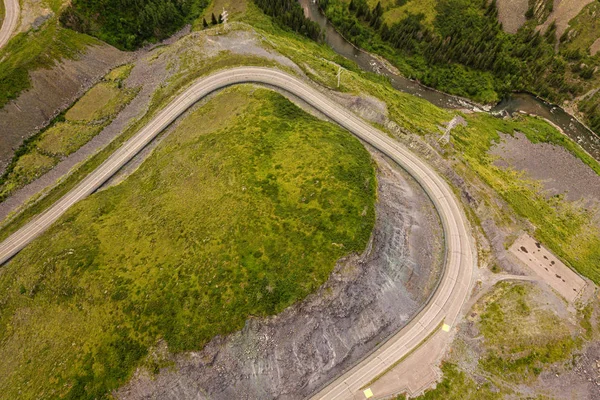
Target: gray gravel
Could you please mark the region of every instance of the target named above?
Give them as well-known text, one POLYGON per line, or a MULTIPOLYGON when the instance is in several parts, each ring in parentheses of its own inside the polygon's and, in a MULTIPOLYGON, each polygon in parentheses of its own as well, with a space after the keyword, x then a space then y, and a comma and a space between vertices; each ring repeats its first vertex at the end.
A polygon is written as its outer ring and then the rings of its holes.
POLYGON ((501 142, 493 146, 490 153, 500 158, 494 164, 504 167, 509 166, 521 171, 525 171, 529 177, 542 182, 544 188, 549 196, 564 193, 567 200, 574 201, 582 199, 587 202, 600 202, 600 176, 584 163, 562 147, 544 143, 531 143, 523 133, 517 133, 513 136, 501 133, 501 142))

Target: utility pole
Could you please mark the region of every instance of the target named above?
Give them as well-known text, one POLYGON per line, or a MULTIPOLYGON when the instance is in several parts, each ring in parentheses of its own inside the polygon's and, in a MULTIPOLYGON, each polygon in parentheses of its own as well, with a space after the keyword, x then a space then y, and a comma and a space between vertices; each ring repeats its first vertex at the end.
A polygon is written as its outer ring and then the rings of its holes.
POLYGON ((340 86, 341 77, 342 69, 343 69, 340 65, 337 75, 337 80, 338 80, 337 85, 338 89, 340 86))
POLYGON ((223 23, 225 30, 227 29, 228 15, 228 13, 223 7, 223 11, 221 15, 222 17, 223 23))

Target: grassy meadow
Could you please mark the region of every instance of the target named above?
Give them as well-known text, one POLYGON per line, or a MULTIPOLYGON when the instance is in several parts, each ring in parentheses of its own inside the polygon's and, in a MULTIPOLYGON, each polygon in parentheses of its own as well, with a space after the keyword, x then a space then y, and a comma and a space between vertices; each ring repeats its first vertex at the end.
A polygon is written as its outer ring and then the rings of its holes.
MULTIPOLYGON (((447 158, 452 157, 456 159, 464 178, 478 186, 482 182, 487 185, 510 206, 510 210, 496 210, 498 218, 503 219, 506 212, 533 223, 531 233, 574 269, 596 282, 600 282, 600 233, 592 218, 594 210, 566 201, 559 197, 547 198, 540 183, 529 180, 521 173, 509 168, 501 168, 493 164, 494 159, 488 152, 495 143, 500 140, 499 132, 512 135, 522 131, 532 143, 548 143, 564 147, 600 175, 600 163, 591 157, 578 145, 542 119, 522 116, 506 119, 500 119, 484 113, 462 114, 468 125, 455 127, 451 136, 451 145, 446 148, 447 158)), ((435 137, 442 134, 439 128, 461 112, 441 109, 424 100, 395 90, 388 81, 380 76, 358 70, 355 65, 340 57, 327 47, 278 29, 268 19, 264 18, 249 5, 248 10, 255 26, 266 36, 268 44, 297 63, 311 79, 331 88, 336 88, 337 82, 336 75, 340 65, 344 70, 339 90, 349 93, 372 96, 387 104, 389 117, 400 127, 418 135, 435 137)))

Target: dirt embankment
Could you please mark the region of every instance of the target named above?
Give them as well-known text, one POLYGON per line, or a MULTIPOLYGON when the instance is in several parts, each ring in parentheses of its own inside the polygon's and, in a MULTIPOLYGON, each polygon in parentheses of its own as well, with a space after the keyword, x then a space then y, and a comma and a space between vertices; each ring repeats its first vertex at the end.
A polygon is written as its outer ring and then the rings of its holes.
POLYGON ((64 60, 51 69, 40 69, 30 73, 31 88, 24 92, 16 99, 0 109, 0 174, 4 171, 16 148, 27 138, 34 134, 42 127, 49 123, 52 118, 72 104, 79 97, 111 69, 127 60, 131 56, 108 45, 90 46, 84 54, 77 60, 64 60))
POLYGON ((349 367, 409 321, 432 291, 441 270, 442 238, 438 217, 429 200, 413 180, 378 156, 380 166, 378 175, 379 197, 376 226, 369 249, 362 256, 354 256, 340 262, 326 284, 304 301, 271 318, 249 320, 242 331, 226 337, 216 337, 202 351, 168 357, 174 362, 174 367, 163 368, 154 378, 143 372, 138 372, 132 382, 117 392, 115 397, 127 399, 169 398, 222 399, 261 399, 274 398, 297 399, 304 398, 349 367))

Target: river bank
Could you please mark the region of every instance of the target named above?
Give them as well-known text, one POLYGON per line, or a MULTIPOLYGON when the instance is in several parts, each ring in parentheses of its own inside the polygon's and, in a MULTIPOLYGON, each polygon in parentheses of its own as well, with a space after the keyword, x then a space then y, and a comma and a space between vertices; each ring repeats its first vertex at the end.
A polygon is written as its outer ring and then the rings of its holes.
POLYGON ((372 54, 356 46, 343 37, 327 19, 316 2, 312 0, 298 0, 305 11, 305 16, 320 25, 325 34, 325 41, 336 53, 357 63, 360 68, 367 71, 381 74, 389 78, 393 87, 400 91, 420 97, 439 107, 450 109, 466 110, 472 112, 489 112, 493 115, 500 117, 522 113, 538 116, 549 121, 578 144, 596 160, 600 160, 600 137, 596 134, 580 120, 561 107, 529 93, 514 93, 504 98, 496 106, 479 104, 468 99, 445 93, 433 88, 428 87, 415 80, 402 76, 392 64, 381 56, 372 54))

